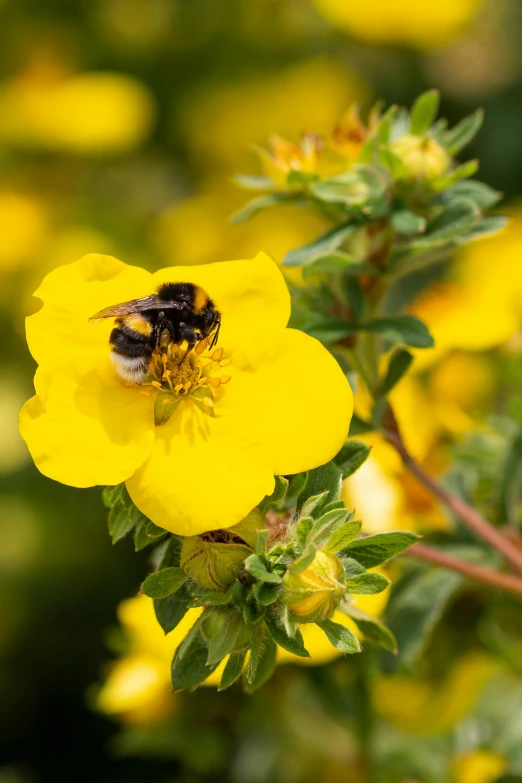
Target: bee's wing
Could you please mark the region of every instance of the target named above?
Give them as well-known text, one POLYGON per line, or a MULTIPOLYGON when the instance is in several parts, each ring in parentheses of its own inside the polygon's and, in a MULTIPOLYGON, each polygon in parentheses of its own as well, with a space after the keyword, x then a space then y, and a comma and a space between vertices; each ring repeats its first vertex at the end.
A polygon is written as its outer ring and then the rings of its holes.
POLYGON ((174 301, 166 301, 155 294, 149 296, 110 306, 102 310, 89 318, 89 321, 97 321, 108 318, 114 318, 136 313, 138 313, 153 309, 181 309, 182 304, 174 301))

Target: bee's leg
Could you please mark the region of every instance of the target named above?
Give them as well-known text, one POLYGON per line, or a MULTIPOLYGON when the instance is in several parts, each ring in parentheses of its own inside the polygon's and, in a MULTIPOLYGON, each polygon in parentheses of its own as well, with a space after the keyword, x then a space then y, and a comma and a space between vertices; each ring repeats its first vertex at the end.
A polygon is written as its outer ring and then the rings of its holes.
POLYGON ((191 350, 199 339, 199 335, 195 331, 193 327, 183 322, 180 322, 178 330, 179 334, 180 342, 186 341, 188 344, 187 353, 191 350))

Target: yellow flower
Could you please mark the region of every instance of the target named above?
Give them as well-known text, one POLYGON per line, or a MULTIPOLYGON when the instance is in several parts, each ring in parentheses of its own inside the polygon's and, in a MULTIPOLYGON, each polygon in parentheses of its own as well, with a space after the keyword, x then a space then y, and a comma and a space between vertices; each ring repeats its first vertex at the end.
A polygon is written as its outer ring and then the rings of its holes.
POLYGON ((460 250, 450 276, 447 280, 433 286, 423 293, 410 308, 411 312, 426 322, 435 340, 434 348, 416 352, 415 370, 424 369, 453 349, 472 351, 487 350, 505 343, 522 326, 522 265, 518 262, 522 248, 522 213, 519 207, 512 215, 507 227, 499 234, 483 241, 472 243, 460 250))
POLYGON ((0 193, 0 235, 3 239, 0 243, 0 269, 10 269, 25 261, 32 255, 36 253, 45 239, 47 231, 47 222, 44 208, 38 200, 29 195, 13 191, 5 191, 0 193))
POLYGON ((293 171, 308 173, 316 173, 323 141, 321 137, 315 134, 308 133, 303 135, 300 144, 295 144, 286 140, 278 135, 271 136, 269 141, 270 153, 260 147, 257 151, 261 159, 265 174, 270 177, 278 188, 283 189, 287 188, 287 177, 293 171))
POLYGON ((285 328, 290 314, 290 298, 279 269, 265 254, 259 254, 255 259, 193 267, 171 267, 152 274, 140 268, 128 266, 109 256, 90 255, 50 273, 35 294, 45 302, 43 308, 27 320, 27 337, 31 353, 39 365, 35 378, 36 395, 24 405, 20 418, 20 430, 41 473, 71 486, 113 485, 125 480, 131 497, 141 511, 160 526, 184 536, 232 526, 245 517, 274 486, 274 475, 298 473, 324 463, 335 455, 346 438, 352 407, 351 392, 340 367, 320 343, 299 331, 285 328), (150 294, 160 283, 177 281, 199 284, 216 303, 223 317, 218 347, 209 352, 202 340, 180 365, 179 349, 171 349, 154 360, 155 380, 152 385, 127 387, 120 381, 109 358, 110 318, 93 325, 88 318, 105 307, 150 294), (167 422, 155 426, 161 404, 174 398, 181 401, 167 422), (215 416, 203 412, 201 399, 191 396, 203 380, 215 416), (177 382, 183 370, 187 384, 180 391, 177 382))
POLYGON ((128 76, 119 74, 96 72, 49 79, 45 74, 20 76, 4 84, 0 91, 0 137, 15 145, 41 146, 52 149, 63 149, 81 153, 98 154, 126 151, 135 147, 147 137, 152 124, 154 113, 153 99, 144 85, 128 76))
POLYGON ((376 711, 401 730, 418 734, 439 734, 449 730, 471 710, 485 684, 494 672, 494 666, 490 659, 479 653, 469 653, 455 664, 441 684, 440 677, 432 681, 404 675, 381 676, 375 683, 373 698, 376 711))
POLYGON ((346 0, 315 0, 315 4, 328 20, 355 36, 373 42, 395 42, 409 44, 423 49, 442 45, 458 35, 479 9, 482 0, 425 0, 421 2, 414 0, 396 0, 392 3, 387 0, 369 0, 363 3, 346 0))
POLYGON ((453 761, 452 765, 452 780, 455 783, 493 783, 498 780, 502 773, 506 771, 507 765, 506 758, 500 754, 485 750, 477 750, 459 754, 453 761))

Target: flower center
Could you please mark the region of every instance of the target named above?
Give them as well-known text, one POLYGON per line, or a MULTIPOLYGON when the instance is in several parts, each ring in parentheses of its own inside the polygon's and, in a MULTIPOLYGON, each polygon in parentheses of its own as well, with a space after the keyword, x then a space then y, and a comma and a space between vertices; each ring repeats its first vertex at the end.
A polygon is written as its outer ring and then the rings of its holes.
POLYGON ((161 344, 159 349, 153 353, 148 373, 142 384, 142 394, 149 397, 155 388, 158 392, 155 405, 155 421, 157 425, 166 423, 183 400, 189 400, 199 409, 209 416, 214 417, 214 402, 217 389, 231 380, 231 376, 227 374, 217 374, 231 363, 232 358, 225 355, 224 349, 220 347, 210 352, 208 348, 209 342, 206 338, 197 343, 195 347, 189 350, 186 343, 179 345, 173 343, 161 344))

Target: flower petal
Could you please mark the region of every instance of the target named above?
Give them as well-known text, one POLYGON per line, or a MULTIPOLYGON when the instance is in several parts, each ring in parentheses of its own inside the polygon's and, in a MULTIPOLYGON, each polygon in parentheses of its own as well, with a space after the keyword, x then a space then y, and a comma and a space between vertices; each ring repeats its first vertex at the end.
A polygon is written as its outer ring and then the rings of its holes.
POLYGON ((27 338, 30 351, 37 362, 46 366, 47 370, 58 370, 70 361, 85 368, 92 367, 109 352, 108 341, 114 319, 108 318, 98 323, 88 322, 90 317, 105 307, 150 294, 154 288, 151 274, 144 269, 127 265, 113 257, 96 254, 90 254, 71 264, 59 267, 46 276, 34 295, 43 300, 44 304, 40 311, 26 319, 27 338))
POLYGON ((336 455, 346 440, 353 408, 353 397, 349 384, 337 362, 320 342, 298 330, 287 329, 260 338, 256 347, 249 347, 249 357, 255 369, 249 393, 250 417, 256 421, 271 455, 274 474, 286 475, 304 471, 326 463, 336 455))
POLYGON ((259 253, 254 259, 222 262, 198 266, 177 266, 163 269, 153 275, 155 286, 163 282, 191 282, 202 287, 214 301, 222 316, 222 324, 220 334, 220 344, 225 346, 243 344, 250 334, 267 328, 271 329, 284 328, 288 322, 290 315, 290 296, 279 267, 264 253, 259 253))
POLYGON ((147 458, 152 448, 155 432, 153 411, 154 399, 142 397, 138 388, 124 388, 116 378, 110 362, 107 358, 100 368, 85 375, 58 373, 50 380, 46 377, 40 382, 41 371, 37 371, 36 388, 41 393, 49 382, 45 396, 34 396, 23 407, 19 420, 20 431, 38 468, 44 475, 66 484, 78 487, 120 483, 129 477, 147 458))
POLYGON ((220 407, 220 414, 215 418, 210 418, 195 408, 190 402, 184 401, 167 424, 157 428, 155 444, 150 458, 127 482, 128 491, 137 507, 158 525, 177 534, 190 535, 232 526, 245 517, 265 496, 273 491, 274 477, 270 461, 256 431, 232 404, 220 407))

